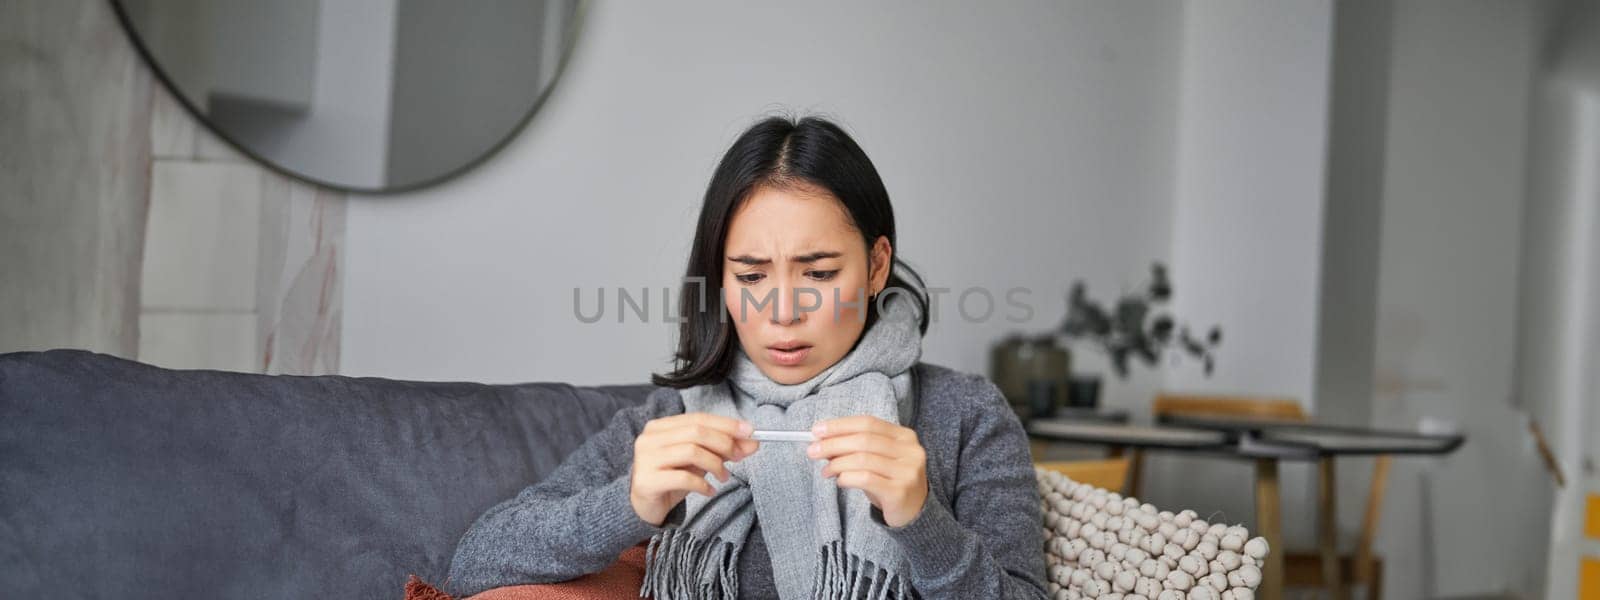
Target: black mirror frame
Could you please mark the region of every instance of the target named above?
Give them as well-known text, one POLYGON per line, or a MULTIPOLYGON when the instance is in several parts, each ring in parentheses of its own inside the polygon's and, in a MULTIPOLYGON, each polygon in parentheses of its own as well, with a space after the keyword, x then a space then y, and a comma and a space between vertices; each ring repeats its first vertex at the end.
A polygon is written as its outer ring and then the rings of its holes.
POLYGON ((433 177, 401 186, 371 188, 359 187, 327 181, 293 171, 247 148, 232 137, 215 126, 184 94, 170 78, 140 37, 120 0, 107 0, 128 39, 154 75, 189 115, 197 121, 210 133, 253 162, 286 177, 333 191, 370 195, 398 194, 419 190, 443 183, 470 171, 492 158, 521 133, 540 110, 552 92, 560 83, 575 52, 589 10, 590 0, 578 0, 569 29, 569 35, 562 48, 562 53, 550 82, 538 95, 521 118, 503 136, 477 156, 459 166, 433 177))

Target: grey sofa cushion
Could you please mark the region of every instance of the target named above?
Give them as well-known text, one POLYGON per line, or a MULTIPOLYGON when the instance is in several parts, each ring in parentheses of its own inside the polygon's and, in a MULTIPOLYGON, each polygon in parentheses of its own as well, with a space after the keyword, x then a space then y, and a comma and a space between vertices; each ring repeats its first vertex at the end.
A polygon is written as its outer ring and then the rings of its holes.
POLYGON ((268 376, 214 371, 176 371, 82 350, 0 354, 0 588, 8 597, 399 598, 408 572, 435 582, 443 579, 458 538, 480 513, 549 473, 620 408, 640 403, 653 388, 647 385, 584 388, 554 383, 498 385, 411 382, 372 378, 268 376))

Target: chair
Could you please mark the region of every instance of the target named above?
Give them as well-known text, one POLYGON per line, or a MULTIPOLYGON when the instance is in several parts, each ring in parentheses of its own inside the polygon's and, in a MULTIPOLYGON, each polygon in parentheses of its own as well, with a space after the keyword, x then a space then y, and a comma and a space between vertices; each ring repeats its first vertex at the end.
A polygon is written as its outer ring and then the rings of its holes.
POLYGON ((1035 463, 1036 467, 1047 469, 1060 473, 1075 481, 1118 492, 1124 488, 1131 464, 1129 458, 1112 458, 1114 459, 1075 461, 1044 461, 1035 463))
MULTIPOLYGON (((1383 560, 1372 552, 1378 526, 1391 460, 1389 455, 1379 455, 1375 458, 1371 486, 1367 496, 1362 529, 1352 554, 1338 554, 1333 510, 1333 457, 1322 458, 1319 462, 1322 532, 1318 551, 1289 551, 1284 554, 1284 581, 1286 586, 1321 587, 1333 590, 1336 598, 1342 596, 1344 585, 1363 585, 1369 600, 1381 599, 1383 560), (1329 582, 1324 579, 1325 557, 1338 561, 1341 582, 1329 582)), ((1152 414, 1158 420, 1164 416, 1214 417, 1309 422, 1308 417, 1299 403, 1291 399, 1232 396, 1163 394, 1157 396, 1152 405, 1152 414)), ((1132 453, 1128 485, 1129 494, 1138 494, 1143 454, 1136 449, 1132 453)))
POLYGON ((1169 584, 1197 590, 1185 597, 1225 600, 1254 597, 1263 575, 1264 561, 1271 550, 1261 537, 1251 539, 1244 527, 1205 523, 1194 511, 1163 512, 1130 496, 1124 497, 1111 491, 1124 485, 1130 462, 1127 458, 1100 460, 1035 462, 1044 525, 1048 593, 1055 598, 1119 598, 1136 593, 1154 599, 1169 584), (1238 534, 1241 546, 1230 563, 1212 560, 1218 547, 1192 543, 1206 534, 1224 538, 1238 534), (1175 544, 1183 544, 1178 551, 1185 566, 1180 573, 1177 566, 1179 557, 1160 558, 1163 552, 1171 552, 1175 544), (1179 530, 1193 538, 1184 542, 1174 535, 1172 544, 1160 540, 1163 535, 1179 530))

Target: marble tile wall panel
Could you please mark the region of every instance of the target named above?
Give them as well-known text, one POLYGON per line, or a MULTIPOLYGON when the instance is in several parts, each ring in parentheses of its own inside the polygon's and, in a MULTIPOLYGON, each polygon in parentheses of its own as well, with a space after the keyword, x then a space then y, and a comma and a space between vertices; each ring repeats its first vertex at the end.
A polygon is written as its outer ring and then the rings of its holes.
POLYGON ((338 371, 345 195, 285 178, 254 163, 204 159, 157 159, 145 267, 147 285, 144 306, 143 325, 157 342, 141 345, 141 359, 171 367, 214 368, 288 374, 330 374, 338 371), (223 344, 222 334, 242 332, 238 323, 250 322, 249 333, 223 344), (249 352, 238 350, 238 343, 248 344, 249 352))
POLYGON ((343 195, 284 178, 269 176, 263 211, 258 289, 259 325, 258 334, 264 373, 337 374, 342 306, 343 250, 346 199, 343 195))
POLYGON ((106 352, 168 366, 311 374, 338 371, 345 196, 292 181, 250 161, 206 129, 163 87, 130 43, 107 2, 0 1, 0 140, 0 262, 0 352, 70 347, 106 352))
POLYGON ((70 347, 130 357, 137 353, 141 261, 149 170, 151 96, 155 81, 123 34, 107 2, 61 2, 54 0, 10 0, 0 3, 0 141, 0 250, 0 352, 70 347))
POLYGON ((153 167, 150 206, 144 259, 142 304, 144 309, 252 312, 256 307, 257 260, 262 223, 261 212, 264 174, 261 168, 245 163, 156 160, 153 167))
POLYGON ((186 160, 195 158, 195 147, 196 129, 200 126, 173 96, 164 85, 156 85, 152 97, 151 122, 151 156, 156 159, 177 159, 186 160))
POLYGON ((141 331, 139 353, 139 360, 164 367, 186 369, 212 369, 251 372, 259 372, 256 315, 252 312, 232 312, 210 313, 194 311, 161 312, 156 311, 145 311, 140 318, 141 331))
POLYGON ((159 89, 152 108, 153 204, 147 247, 143 327, 150 328, 152 342, 141 346, 141 358, 169 366, 293 374, 326 374, 338 371, 345 195, 286 178, 240 154, 194 118, 166 89, 159 89))

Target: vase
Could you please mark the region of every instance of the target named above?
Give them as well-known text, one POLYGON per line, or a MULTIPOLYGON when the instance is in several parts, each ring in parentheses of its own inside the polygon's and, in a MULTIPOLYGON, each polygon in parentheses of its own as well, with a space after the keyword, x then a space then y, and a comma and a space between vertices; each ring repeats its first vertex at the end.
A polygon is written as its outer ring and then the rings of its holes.
POLYGON ((1091 375, 1087 376, 1070 376, 1066 406, 1076 409, 1097 409, 1101 386, 1101 380, 1099 376, 1091 375))
POLYGON ((1024 422, 1033 418, 1046 418, 1054 415, 1056 408, 1066 401, 1071 370, 1071 354, 1069 350, 1058 345, 1053 334, 1029 336, 1021 334, 1012 334, 994 345, 990 351, 990 378, 997 385, 1011 407, 1024 422))

